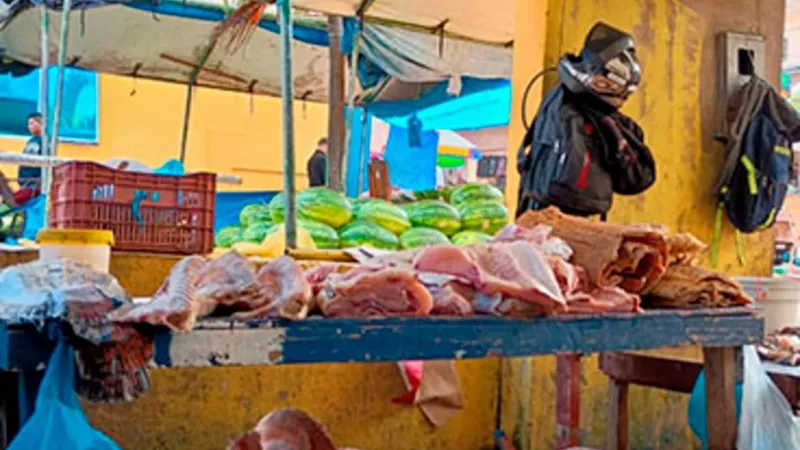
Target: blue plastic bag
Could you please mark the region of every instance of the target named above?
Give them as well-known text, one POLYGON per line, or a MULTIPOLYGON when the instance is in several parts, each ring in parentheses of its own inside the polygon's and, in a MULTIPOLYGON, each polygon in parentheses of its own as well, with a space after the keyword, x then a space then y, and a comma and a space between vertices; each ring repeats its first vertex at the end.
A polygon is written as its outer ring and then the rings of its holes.
MULTIPOLYGON (((703 450, 708 448, 706 418, 705 372, 702 370, 697 378, 688 403, 688 420, 690 428, 695 435, 701 442, 703 450)), ((743 391, 742 383, 736 383, 735 388, 736 416, 737 424, 740 420, 743 391)))
POLYGON ((120 450, 120 447, 109 438, 90 425, 81 407, 74 389, 74 353, 70 345, 64 342, 59 342, 51 357, 37 397, 34 412, 7 450, 120 450))

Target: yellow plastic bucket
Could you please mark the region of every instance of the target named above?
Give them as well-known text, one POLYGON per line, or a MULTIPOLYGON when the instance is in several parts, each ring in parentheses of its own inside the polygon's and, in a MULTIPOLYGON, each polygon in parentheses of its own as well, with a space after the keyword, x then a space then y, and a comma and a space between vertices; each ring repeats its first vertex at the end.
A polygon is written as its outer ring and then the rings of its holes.
POLYGON ((99 271, 108 273, 109 269, 111 253, 111 247, 114 243, 113 232, 106 230, 74 229, 42 229, 37 236, 37 241, 40 246, 39 258, 43 260, 60 259, 69 259, 84 262, 99 271))

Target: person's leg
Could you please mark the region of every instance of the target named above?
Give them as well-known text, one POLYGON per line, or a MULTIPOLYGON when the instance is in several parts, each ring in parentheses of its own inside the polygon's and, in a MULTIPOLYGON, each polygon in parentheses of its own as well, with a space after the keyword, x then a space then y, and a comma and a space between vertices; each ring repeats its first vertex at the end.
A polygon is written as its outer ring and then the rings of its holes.
POLYGON ((0 202, 10 207, 18 206, 14 198, 12 189, 8 180, 5 176, 1 170, 0 173, 0 202))
POLYGON ((16 205, 21 205, 27 202, 37 195, 34 190, 30 188, 25 187, 18 190, 13 193, 13 199, 16 205))

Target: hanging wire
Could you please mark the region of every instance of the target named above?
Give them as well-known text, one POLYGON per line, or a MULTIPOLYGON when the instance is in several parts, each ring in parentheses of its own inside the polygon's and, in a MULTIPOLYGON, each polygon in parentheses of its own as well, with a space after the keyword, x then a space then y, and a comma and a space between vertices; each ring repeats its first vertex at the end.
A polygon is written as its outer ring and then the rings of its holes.
POLYGON ((523 93, 521 107, 521 114, 522 122, 526 130, 529 128, 531 124, 528 120, 527 109, 527 100, 532 88, 537 80, 541 78, 548 73, 556 71, 556 67, 548 67, 535 74, 528 83, 523 93))

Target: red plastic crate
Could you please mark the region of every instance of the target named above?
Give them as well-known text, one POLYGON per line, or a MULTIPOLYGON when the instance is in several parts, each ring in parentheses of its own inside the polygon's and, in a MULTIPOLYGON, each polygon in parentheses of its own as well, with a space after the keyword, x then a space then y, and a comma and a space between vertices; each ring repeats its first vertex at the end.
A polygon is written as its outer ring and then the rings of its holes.
POLYGON ((196 173, 184 176, 168 176, 115 170, 99 164, 88 162, 70 162, 54 167, 50 195, 51 212, 49 226, 61 229, 110 229, 114 234, 116 250, 187 254, 208 253, 213 250, 213 243, 216 176, 210 173, 196 173))

